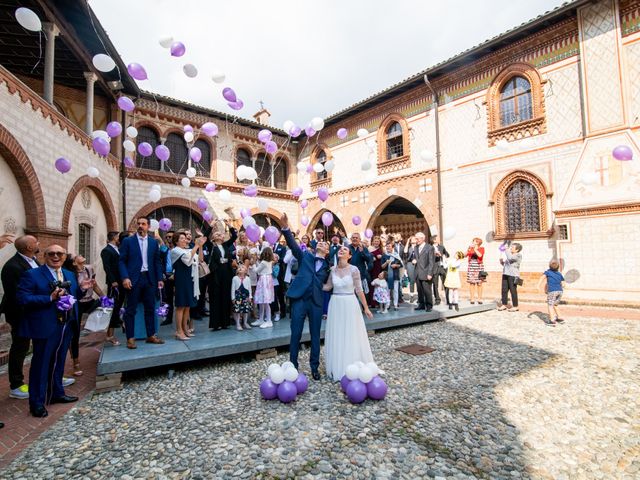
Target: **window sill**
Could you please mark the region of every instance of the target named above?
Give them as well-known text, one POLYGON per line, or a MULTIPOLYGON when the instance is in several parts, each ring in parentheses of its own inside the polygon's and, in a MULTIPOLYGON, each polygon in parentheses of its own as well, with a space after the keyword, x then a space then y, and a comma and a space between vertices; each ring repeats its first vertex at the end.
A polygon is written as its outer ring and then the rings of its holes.
POLYGON ((528 120, 493 130, 488 133, 489 146, 491 147, 495 146, 498 140, 514 141, 529 137, 546 133, 546 124, 545 117, 539 117, 529 120, 528 120))
POLYGON ((503 232, 494 234, 493 239, 501 241, 504 240, 522 240, 543 239, 547 239, 551 237, 554 233, 553 229, 548 231, 530 232, 525 232, 507 233, 503 232))
POLYGON ((389 173, 401 170, 410 167, 410 159, 409 155, 404 155, 402 156, 386 160, 382 162, 378 163, 377 168, 378 175, 389 173))

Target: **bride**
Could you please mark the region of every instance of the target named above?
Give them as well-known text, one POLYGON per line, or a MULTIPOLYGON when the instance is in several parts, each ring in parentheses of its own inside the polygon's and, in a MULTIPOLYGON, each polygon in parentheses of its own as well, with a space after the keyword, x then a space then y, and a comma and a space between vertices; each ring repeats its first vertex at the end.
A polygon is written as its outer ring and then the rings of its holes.
POLYGON ((370 320, 373 316, 367 305, 358 268, 348 263, 352 253, 348 247, 342 245, 337 254, 339 263, 331 269, 331 273, 323 289, 328 291, 333 290, 328 308, 325 338, 325 348, 326 370, 329 377, 335 381, 339 381, 345 373, 346 367, 351 364, 360 361, 364 363, 373 362, 373 358, 369 344, 367 332, 358 298, 364 309, 364 313, 370 320))

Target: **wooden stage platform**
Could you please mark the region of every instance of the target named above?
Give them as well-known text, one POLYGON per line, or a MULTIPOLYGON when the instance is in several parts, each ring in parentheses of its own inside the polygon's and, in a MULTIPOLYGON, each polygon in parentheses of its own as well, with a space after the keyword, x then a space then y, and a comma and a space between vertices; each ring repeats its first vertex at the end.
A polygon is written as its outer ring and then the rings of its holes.
MULTIPOLYGON (((265 349, 288 346, 290 338, 290 325, 288 320, 274 322, 274 327, 267 329, 253 328, 248 331, 238 331, 234 328, 213 332, 208 330, 208 318, 201 321, 195 321, 196 336, 190 340, 185 342, 174 339, 172 326, 165 326, 160 328, 159 336, 167 342, 163 345, 145 344, 143 340, 137 342, 138 349, 132 350, 126 348, 126 340, 121 331, 117 334, 122 345, 115 347, 106 343, 102 351, 97 367, 97 376, 143 369, 153 367, 179 364, 192 361, 250 352, 255 352, 265 349)), ((451 310, 445 305, 435 306, 432 312, 415 311, 411 305, 403 304, 398 311, 391 311, 386 314, 374 314, 374 318, 367 322, 367 330, 378 330, 445 319, 495 309, 496 305, 492 302, 474 305, 464 302, 460 307, 460 311, 451 310)), ((305 342, 310 340, 307 322, 301 340, 305 342)), ((323 322, 322 333, 323 339, 325 326, 323 322)))

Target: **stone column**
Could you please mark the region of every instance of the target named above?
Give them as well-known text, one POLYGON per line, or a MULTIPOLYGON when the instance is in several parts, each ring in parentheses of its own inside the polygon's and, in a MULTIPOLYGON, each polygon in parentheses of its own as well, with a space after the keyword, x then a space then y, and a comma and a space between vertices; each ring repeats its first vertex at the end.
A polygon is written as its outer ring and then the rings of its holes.
MULTIPOLYGON (((167 170, 165 167, 165 164, 166 162, 160 160, 160 167, 159 171, 161 171, 163 172, 167 170)), ((164 145, 167 139, 166 137, 159 137, 160 144, 163 145, 164 145)))
POLYGON ((97 79, 97 75, 92 72, 84 72, 84 76, 86 80, 86 107, 85 128, 85 132, 89 135, 91 135, 93 131, 94 99, 94 84, 97 79))
POLYGON ((44 78, 43 97, 48 103, 53 104, 54 80, 54 63, 55 41, 55 37, 60 33, 59 30, 55 24, 50 22, 43 23, 46 40, 45 54, 44 71, 44 78))

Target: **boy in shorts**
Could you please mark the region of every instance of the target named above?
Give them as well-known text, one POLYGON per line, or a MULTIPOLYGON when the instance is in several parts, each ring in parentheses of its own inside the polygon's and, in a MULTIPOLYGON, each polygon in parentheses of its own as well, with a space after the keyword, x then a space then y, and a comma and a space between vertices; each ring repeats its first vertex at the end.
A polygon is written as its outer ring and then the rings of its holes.
POLYGON ((545 271, 538 281, 538 290, 541 290, 543 282, 545 285, 544 291, 547 293, 547 305, 549 317, 549 321, 544 323, 548 326, 554 326, 558 323, 563 323, 564 321, 560 316, 558 308, 565 285, 565 280, 563 276, 559 271, 559 265, 558 261, 554 260, 549 263, 549 269, 545 271), (552 309, 554 314, 552 317, 552 309))

